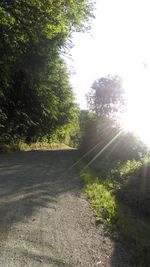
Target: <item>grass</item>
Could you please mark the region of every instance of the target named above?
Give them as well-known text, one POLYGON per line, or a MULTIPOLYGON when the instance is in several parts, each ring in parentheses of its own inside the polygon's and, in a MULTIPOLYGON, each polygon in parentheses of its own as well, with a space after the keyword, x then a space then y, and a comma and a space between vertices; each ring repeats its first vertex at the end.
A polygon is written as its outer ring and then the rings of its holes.
POLYGON ((19 151, 28 151, 44 149, 45 150, 51 149, 64 148, 69 147, 63 143, 57 142, 49 142, 45 141, 32 143, 31 144, 27 144, 21 141, 17 142, 14 142, 10 144, 5 144, 0 146, 0 152, 7 152, 7 153, 19 151))
MULTIPOLYGON (((89 199, 97 220, 103 223, 113 229, 113 233, 122 239, 126 245, 131 256, 133 264, 138 267, 148 267, 150 262, 150 208, 150 157, 144 157, 137 161, 135 160, 129 160, 122 164, 119 162, 111 162, 107 161, 99 162, 99 169, 94 166, 92 169, 86 168, 82 168, 84 165, 79 165, 81 178, 84 185, 84 191, 89 199)), ((98 165, 98 161, 94 164, 98 165)))
POLYGON ((84 184, 84 190, 86 194, 90 200, 91 206, 93 207, 95 214, 97 220, 101 222, 105 221, 105 223, 110 224, 110 221, 115 218, 116 212, 116 206, 115 199, 112 193, 111 194, 111 190, 107 190, 107 189, 104 184, 103 184, 99 182, 99 178, 93 175, 92 171, 89 169, 85 169, 87 170, 81 170, 81 178, 84 184))

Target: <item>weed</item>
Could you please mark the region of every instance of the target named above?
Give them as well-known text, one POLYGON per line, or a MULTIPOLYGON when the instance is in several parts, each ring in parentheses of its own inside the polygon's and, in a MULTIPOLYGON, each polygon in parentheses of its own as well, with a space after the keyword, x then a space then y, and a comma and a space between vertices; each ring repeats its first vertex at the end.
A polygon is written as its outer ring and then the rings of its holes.
POLYGON ((95 213, 97 220, 110 226, 117 234, 121 236, 132 256, 133 263, 138 267, 148 267, 150 262, 150 212, 149 208, 150 204, 150 157, 146 156, 137 160, 129 160, 122 164, 119 162, 111 162, 107 161, 98 163, 100 166, 99 171, 96 167, 96 171, 88 168, 82 169, 80 165, 81 173, 81 178, 84 184, 84 190, 90 200, 91 205, 95 213))

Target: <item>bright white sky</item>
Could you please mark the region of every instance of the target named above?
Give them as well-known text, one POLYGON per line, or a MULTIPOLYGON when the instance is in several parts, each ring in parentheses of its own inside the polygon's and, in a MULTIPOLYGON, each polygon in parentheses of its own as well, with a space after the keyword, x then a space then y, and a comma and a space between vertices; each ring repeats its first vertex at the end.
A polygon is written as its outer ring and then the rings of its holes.
POLYGON ((71 51, 73 61, 68 61, 69 66, 73 67, 75 73, 71 75, 70 80, 75 92, 76 98, 81 108, 85 108, 86 106, 85 94, 89 91, 91 86, 95 79, 109 74, 114 75, 118 74, 124 79, 127 90, 135 97, 135 90, 139 95, 139 101, 140 97, 141 86, 143 83, 143 78, 150 75, 150 71, 148 65, 150 62, 150 0, 97 0, 96 18, 93 22, 92 29, 90 34, 80 33, 75 33, 73 39, 74 47, 71 51), (143 67, 146 62, 147 68, 143 67))

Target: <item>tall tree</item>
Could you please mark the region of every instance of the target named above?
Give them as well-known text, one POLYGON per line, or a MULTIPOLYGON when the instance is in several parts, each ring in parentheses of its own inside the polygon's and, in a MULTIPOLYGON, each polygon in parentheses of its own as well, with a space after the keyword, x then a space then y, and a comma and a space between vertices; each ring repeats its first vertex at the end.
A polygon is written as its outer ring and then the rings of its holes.
POLYGON ((109 117, 111 118, 115 116, 120 112, 121 112, 124 106, 125 102, 124 95, 124 91, 121 78, 117 76, 112 77, 110 76, 106 76, 108 77, 103 77, 99 79, 94 82, 91 88, 91 90, 87 96, 88 106, 91 111, 95 112, 98 117, 109 117))
POLYGON ((63 61, 60 56, 61 49, 69 45, 67 41, 73 31, 86 29, 88 20, 92 15, 93 6, 92 1, 84 0, 78 1, 74 0, 68 1, 59 0, 55 2, 51 0, 1 0, 0 7, 0 104, 0 135, 5 137, 8 136, 8 140, 20 137, 28 141, 32 140, 47 134, 50 134, 59 128, 71 122, 74 113, 76 109, 74 103, 74 99, 72 90, 69 84, 68 75, 66 68, 63 61))

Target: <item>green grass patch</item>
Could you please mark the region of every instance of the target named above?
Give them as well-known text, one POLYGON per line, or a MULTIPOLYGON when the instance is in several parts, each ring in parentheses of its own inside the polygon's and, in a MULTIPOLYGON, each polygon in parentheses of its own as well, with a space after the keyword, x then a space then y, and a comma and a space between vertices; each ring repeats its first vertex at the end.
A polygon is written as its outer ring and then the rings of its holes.
POLYGON ((92 171, 91 171, 88 169, 84 170, 81 170, 81 178, 84 183, 84 190, 86 194, 90 200, 90 202, 94 210, 96 218, 98 221, 103 222, 105 221, 106 224, 110 224, 110 222, 116 218, 116 203, 115 198, 111 191, 112 190, 108 190, 105 184, 106 183, 101 183, 99 182, 99 178, 93 175, 92 171))
POLYGON ((129 160, 122 164, 119 162, 111 162, 107 161, 103 162, 99 162, 99 170, 92 165, 93 169, 83 168, 83 164, 79 165, 81 178, 84 185, 84 191, 89 199, 97 220, 107 225, 113 230, 114 236, 121 237, 132 257, 132 263, 138 267, 148 267, 150 262, 150 189, 150 157, 146 156, 137 161, 135 160, 129 160))
POLYGON ((4 144, 0 146, 0 152, 6 152, 8 153, 20 151, 26 151, 39 150, 58 149, 60 148, 61 149, 69 147, 63 143, 57 142, 46 142, 46 141, 31 143, 32 144, 27 144, 21 141, 17 142, 13 142, 9 144, 4 144))

